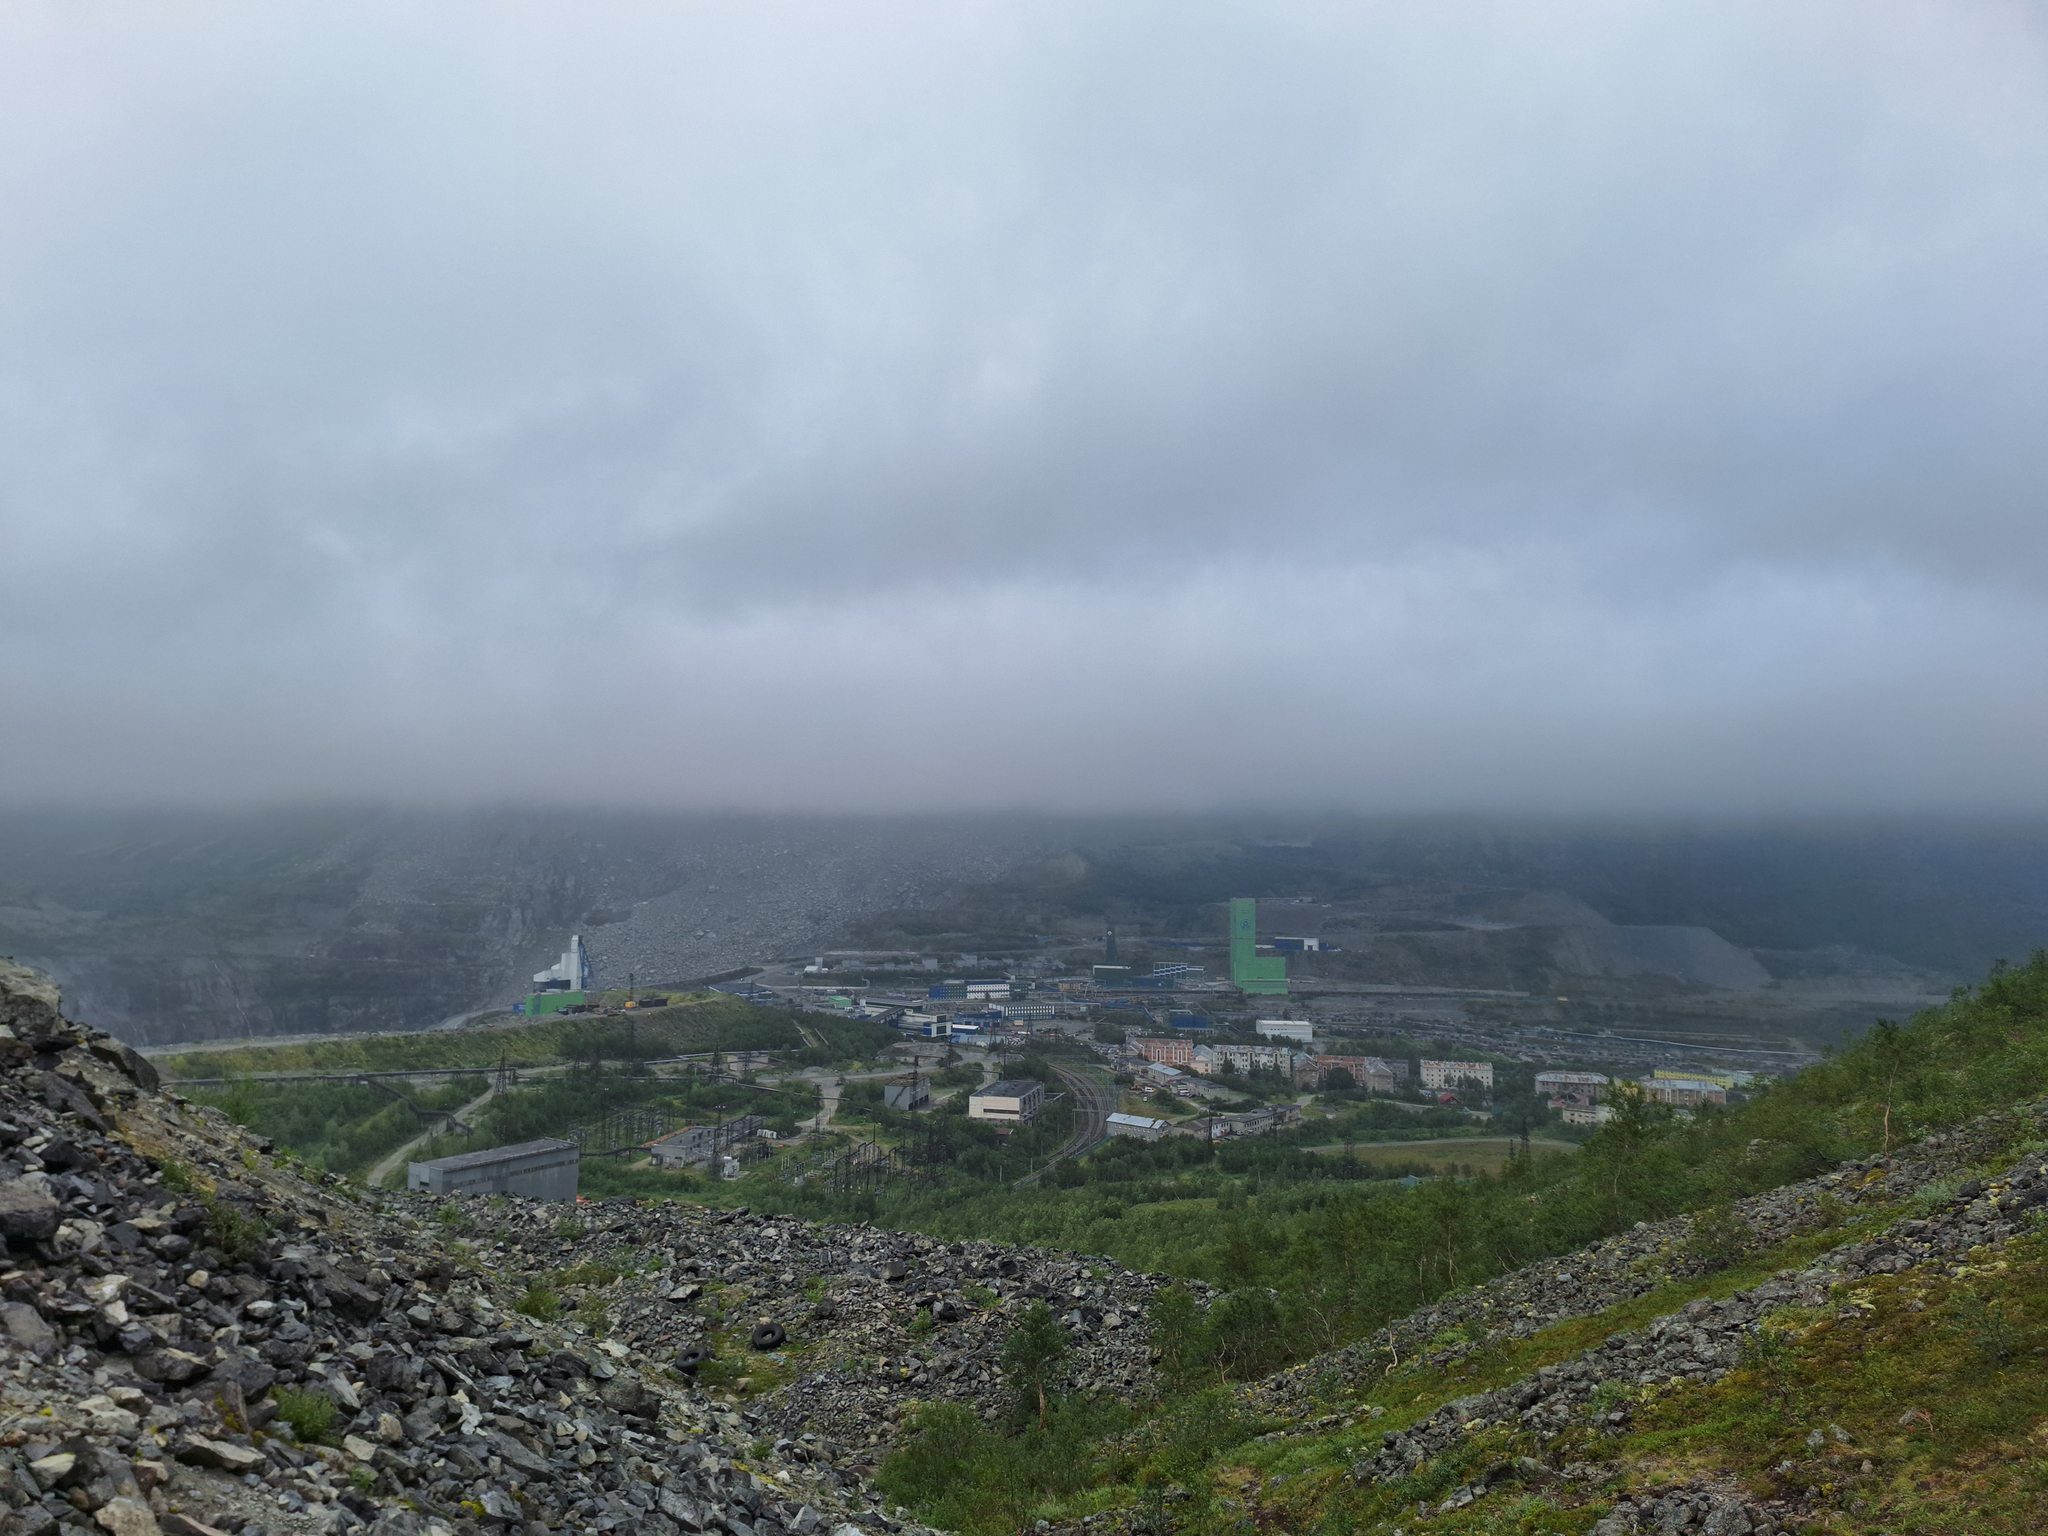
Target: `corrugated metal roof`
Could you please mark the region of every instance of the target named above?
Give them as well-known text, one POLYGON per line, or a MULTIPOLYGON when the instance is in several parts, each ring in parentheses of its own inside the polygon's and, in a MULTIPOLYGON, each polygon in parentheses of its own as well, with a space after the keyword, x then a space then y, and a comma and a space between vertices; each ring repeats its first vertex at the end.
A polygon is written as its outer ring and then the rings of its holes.
POLYGON ((567 1140, 543 1138, 536 1140, 429 1161, 418 1166, 450 1171, 458 1171, 553 1151, 575 1150, 576 1144, 567 1140))

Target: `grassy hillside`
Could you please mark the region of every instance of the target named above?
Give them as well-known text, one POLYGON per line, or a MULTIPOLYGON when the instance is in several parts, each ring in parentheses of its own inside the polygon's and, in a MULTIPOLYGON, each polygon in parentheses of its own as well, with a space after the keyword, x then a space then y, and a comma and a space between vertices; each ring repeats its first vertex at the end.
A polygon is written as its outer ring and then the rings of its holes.
MULTIPOLYGON (((1388 1529, 1431 1493, 1364 1491, 1339 1474, 1362 1445, 1356 1427, 1264 1451, 1254 1437, 1272 1428, 1214 1384, 1247 1379, 1382 1325, 1449 1291, 1674 1211, 1706 1209, 2048 1092, 2048 956, 2038 954, 1902 1025, 1891 1025, 1741 1108, 1680 1123, 1637 1103, 1589 1140, 1578 1158, 1537 1159, 1494 1177, 1428 1182, 1401 1196, 1257 1186, 1210 1207, 1159 1247, 1184 1273, 1203 1269, 1233 1289, 1203 1317, 1171 1291, 1161 1333, 1184 1392, 1155 1405, 1060 1404, 1043 1431, 1025 1424, 1008 1433, 939 1410, 884 1470, 890 1489, 929 1520, 989 1536, 1035 1520, 1121 1504, 1144 1508, 1177 1489, 1176 1530, 1223 1530, 1244 1507, 1219 1495, 1230 1481, 1307 1474, 1279 1528, 1336 1531, 1388 1529)), ((2017 1243, 1996 1274, 1971 1285, 1871 1286, 1854 1326, 1803 1333, 1769 1362, 1640 1425, 1643 1452, 1668 1456, 1675 1468, 1766 1474, 1789 1424, 1807 1435, 1819 1405, 1856 1422, 1854 1443, 1894 1442, 1891 1506, 1931 1512, 1929 1492, 1943 1487, 1995 1511, 2022 1494, 2034 1509, 2048 1482, 2007 1461, 2048 1411, 2030 1361, 2048 1342, 2048 1255, 2017 1243), (1877 1420, 1934 1403, 1945 1428, 1877 1420)), ((1484 1369, 1513 1374, 1570 1354, 1605 1327, 1633 1326, 1696 1295, 1726 1293, 1841 1240, 1831 1231, 1628 1305, 1643 1315, 1562 1325, 1479 1369, 1470 1360, 1435 1382, 1403 1377, 1395 1427, 1484 1384, 1484 1369)), ((1500 1506, 1432 1529, 1519 1532, 1582 1530, 1590 1524, 1537 1499, 1508 1517, 1500 1506)), ((1042 1220, 1037 1197, 987 1202, 980 1215, 1008 1234, 1042 1220)), ((1121 1151, 1092 1162, 1087 1185, 1065 1192, 1078 1212, 1111 1184, 1097 1172, 1133 1156, 1121 1151)), ((1856 1459, 1843 1475, 1875 1479, 1877 1461, 1856 1459)), ((1972 1529, 2018 1529, 1998 1514, 1972 1529)))

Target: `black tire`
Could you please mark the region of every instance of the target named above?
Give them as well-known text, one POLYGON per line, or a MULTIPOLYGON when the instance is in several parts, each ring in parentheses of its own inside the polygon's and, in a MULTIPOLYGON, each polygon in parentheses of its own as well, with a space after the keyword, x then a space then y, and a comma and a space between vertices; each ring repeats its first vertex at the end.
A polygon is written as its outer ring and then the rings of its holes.
POLYGON ((676 1358, 676 1368, 686 1374, 694 1374, 699 1367, 713 1358, 713 1352, 707 1347, 700 1344, 693 1344, 682 1347, 676 1358))
POLYGON ((753 1348, 758 1351, 769 1351, 779 1348, 787 1339, 786 1331, 778 1323, 766 1322, 756 1327, 752 1332, 750 1341, 753 1348))

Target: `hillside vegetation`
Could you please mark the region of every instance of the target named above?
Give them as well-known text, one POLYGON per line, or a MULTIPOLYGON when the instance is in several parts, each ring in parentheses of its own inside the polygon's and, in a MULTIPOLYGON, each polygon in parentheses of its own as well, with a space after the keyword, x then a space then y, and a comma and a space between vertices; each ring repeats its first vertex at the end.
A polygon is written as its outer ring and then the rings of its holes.
MULTIPOLYGON (((1635 1099, 1578 1150, 1406 1188, 1347 1156, 1310 1151, 1331 1129, 1231 1145, 1114 1143, 1026 1188, 967 1132, 919 1177, 850 1196, 765 1174, 692 1192, 696 1200, 923 1232, 1064 1247, 1209 1284, 1166 1287, 1151 1307, 1157 1393, 1140 1401, 1061 1382, 1055 1334, 1019 1327, 1018 1412, 992 1420, 940 1402, 912 1412, 881 1482, 924 1521, 977 1536, 1083 1519, 1134 1532, 1276 1529, 1338 1533, 1410 1529, 1421 1506, 1431 1531, 1615 1535, 1644 1528, 2018 1531, 2048 1514, 2048 1472, 2033 1436, 2048 1409, 2038 1382, 2048 1347, 2048 1252, 2032 1218, 2048 1201, 2043 1117, 2013 1109, 2048 1096, 2048 955, 2038 954, 1902 1024, 1887 1024, 1742 1106, 1682 1120, 1635 1099)), ((869 1110, 869 1133, 903 1144, 947 1120, 869 1110)), ((685 1185, 596 1163, 594 1185, 649 1196, 685 1185)), ((551 1092, 639 1093, 590 1075, 551 1092)))
MULTIPOLYGON (((1952 1529, 1934 1515, 1944 1497, 1970 1501, 1976 1530, 2018 1530, 2048 1511, 2048 1474, 2030 1437, 2048 1410, 2036 1362, 2048 1345, 2048 1249, 2031 1234, 2014 1238, 1999 1257, 1934 1274, 1885 1277, 1776 1316, 1734 1371, 1698 1390, 1615 1388, 1609 1406, 1643 1405, 1619 1433, 1574 1431, 1559 1445, 1505 1429, 1392 1487, 1347 1472, 1375 1438, 1498 1381, 1514 1381, 1695 1300, 1725 1297, 1887 1224, 1977 1195, 1960 1176, 1864 1212, 1822 1196, 1810 1201, 1812 1230, 1761 1243, 1736 1202, 1857 1159, 1872 1159, 1948 1128, 1992 1117, 1967 1153, 1988 1174, 2039 1141, 2033 1119, 1994 1113, 2048 1094, 2048 956, 2038 955, 1904 1024, 1887 1026, 1741 1108, 1680 1123, 1633 1103, 1573 1158, 1540 1159, 1495 1177, 1425 1183, 1404 1196, 1248 1192, 1242 1208, 1213 1210, 1207 1240, 1178 1256, 1232 1287, 1204 1312, 1167 1292, 1157 1342, 1180 1389, 1138 1416, 1085 1400, 1056 1404, 1046 1426, 1008 1434, 940 1409, 884 1469, 884 1483, 935 1523, 983 1534, 1106 1508, 1160 1529, 1224 1530, 1254 1516, 1287 1530, 1388 1530, 1416 1509, 1536 1450, 1539 1485, 1573 1456, 1598 1469, 1590 1483, 1437 1512, 1432 1531, 1587 1531, 1616 1487, 1651 1478, 1720 1478, 1761 1498, 1774 1490, 1859 1530, 1952 1529), (1521 1266, 1687 1210, 1686 1240, 1643 1273, 1642 1294, 1519 1340, 1474 1323, 1437 1339, 1421 1365, 1372 1351, 1313 1357, 1521 1266), (1316 1389, 1286 1402, 1223 1388, 1297 1360, 1316 1389), (1319 1429, 1288 1434, 1284 1424, 1314 1412, 1319 1429), (1771 1469, 1797 1463, 1796 1489, 1771 1469)), ((1066 1196, 1084 1207, 1106 1170, 1130 1155, 1091 1160, 1088 1186, 1066 1196)), ((1007 1206, 1007 1219, 1028 1224, 1035 1203, 1007 1206)))
MULTIPOLYGON (((190 1053, 156 1059, 167 1084, 228 1112, 237 1122, 273 1139, 314 1167, 357 1176, 422 1132, 419 1115, 385 1091, 349 1083, 269 1082, 259 1074, 488 1070, 504 1063, 530 1074, 517 1092, 492 1100, 473 1115, 474 1134, 438 1134, 419 1155, 433 1157, 569 1131, 620 1107, 663 1106, 682 1113, 740 1100, 785 1131, 818 1107, 808 1088, 781 1095, 754 1095, 743 1089, 715 1090, 648 1075, 647 1062, 688 1053, 776 1050, 821 1065, 872 1052, 896 1036, 861 1020, 824 1020, 805 1026, 819 1047, 807 1047, 792 1015, 717 995, 623 1016, 553 1018, 521 1026, 368 1037, 190 1053), (191 1086, 190 1078, 227 1078, 220 1084, 191 1086)), ((488 1079, 471 1075, 436 1087, 399 1089, 421 1110, 457 1110, 479 1098, 488 1079)))

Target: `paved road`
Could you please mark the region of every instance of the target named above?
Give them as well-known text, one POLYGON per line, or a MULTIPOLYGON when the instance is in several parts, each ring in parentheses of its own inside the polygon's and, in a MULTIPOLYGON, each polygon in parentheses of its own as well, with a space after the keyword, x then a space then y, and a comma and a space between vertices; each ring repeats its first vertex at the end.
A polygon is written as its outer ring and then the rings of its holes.
POLYGON ((1014 1182, 1019 1187, 1035 1183, 1049 1169, 1062 1160, 1083 1155, 1107 1137, 1107 1117, 1116 1110, 1119 1099, 1115 1089, 1090 1074, 1055 1065, 1054 1070, 1069 1092, 1077 1114, 1075 1134, 1040 1169, 1014 1182))

